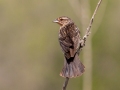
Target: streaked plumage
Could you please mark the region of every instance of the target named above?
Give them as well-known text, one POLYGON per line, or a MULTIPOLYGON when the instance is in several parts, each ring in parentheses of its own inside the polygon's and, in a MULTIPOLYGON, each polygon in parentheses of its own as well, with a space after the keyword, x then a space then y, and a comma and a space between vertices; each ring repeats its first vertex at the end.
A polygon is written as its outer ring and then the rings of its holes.
POLYGON ((64 54, 64 58, 65 58, 64 62, 64 66, 60 74, 63 77, 70 77, 68 78, 76 77, 82 75, 83 71, 84 73, 84 68, 85 68, 83 64, 80 61, 78 55, 79 55, 79 51, 81 47, 80 45, 81 45, 80 31, 79 30, 72 20, 69 18, 65 16, 64 16, 57 18, 54 22, 58 23, 60 25, 59 36, 59 42, 61 47, 64 54))

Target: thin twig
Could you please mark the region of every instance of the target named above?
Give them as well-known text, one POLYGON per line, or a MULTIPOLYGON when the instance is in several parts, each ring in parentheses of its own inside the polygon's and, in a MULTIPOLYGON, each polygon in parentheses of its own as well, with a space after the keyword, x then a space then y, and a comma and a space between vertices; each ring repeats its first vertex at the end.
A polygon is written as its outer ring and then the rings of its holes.
POLYGON ((91 25, 92 27, 93 20, 99 7, 102 1, 103 0, 100 0, 97 5, 95 10, 91 19, 88 27, 86 33, 83 38, 84 42, 85 42, 90 33, 91 25))
POLYGON ((96 24, 95 28, 94 26, 94 31, 92 31, 92 35, 93 37, 96 33, 103 20, 105 12, 106 12, 106 8, 108 4, 108 0, 105 0, 103 5, 101 9, 101 12, 100 17, 97 23, 96 24))
POLYGON ((67 76, 66 79, 63 85, 63 89, 61 90, 66 90, 66 89, 69 79, 67 76))
MULTIPOLYGON (((82 45, 81 50, 84 45, 85 47, 85 42, 90 33, 91 25, 92 27, 93 20, 100 5, 102 1, 103 0, 99 0, 99 1, 94 12, 89 24, 89 25, 84 36, 82 41, 81 42, 81 47, 82 45)), ((69 79, 67 76, 66 79, 63 85, 63 86, 62 90, 66 90, 66 89, 69 79)))

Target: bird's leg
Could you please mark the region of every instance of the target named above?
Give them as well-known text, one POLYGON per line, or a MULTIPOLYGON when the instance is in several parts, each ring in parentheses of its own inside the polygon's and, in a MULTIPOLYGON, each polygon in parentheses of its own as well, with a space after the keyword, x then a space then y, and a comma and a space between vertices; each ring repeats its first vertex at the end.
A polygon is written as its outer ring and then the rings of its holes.
POLYGON ((85 41, 87 41, 82 39, 80 43, 80 48, 83 48, 85 45, 85 41))

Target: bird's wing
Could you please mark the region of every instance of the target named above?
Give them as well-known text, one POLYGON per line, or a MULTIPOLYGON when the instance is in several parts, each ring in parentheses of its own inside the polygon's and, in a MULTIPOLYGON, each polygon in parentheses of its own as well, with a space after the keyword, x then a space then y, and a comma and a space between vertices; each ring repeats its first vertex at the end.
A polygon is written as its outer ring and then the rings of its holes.
POLYGON ((81 39, 80 36, 80 31, 79 30, 75 25, 74 28, 71 29, 70 34, 71 39, 73 43, 73 47, 75 48, 71 48, 70 51, 71 56, 74 56, 75 54, 75 53, 79 52, 80 44, 81 39))
POLYGON ((69 59, 71 57, 70 52, 70 47, 73 47, 73 45, 72 41, 69 36, 67 32, 66 28, 61 28, 59 32, 59 42, 63 52, 65 56, 65 57, 69 59))
POLYGON ((78 28, 76 27, 71 26, 71 27, 67 32, 66 29, 62 28, 59 33, 59 39, 60 45, 65 56, 65 57, 69 59, 70 57, 74 57, 75 53, 78 51, 80 44, 80 33, 78 28))

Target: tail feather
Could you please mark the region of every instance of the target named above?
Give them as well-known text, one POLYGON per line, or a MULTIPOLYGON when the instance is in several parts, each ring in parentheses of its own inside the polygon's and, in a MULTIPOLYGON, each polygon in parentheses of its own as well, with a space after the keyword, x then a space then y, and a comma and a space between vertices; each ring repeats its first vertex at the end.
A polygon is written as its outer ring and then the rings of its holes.
POLYGON ((83 69, 85 68, 83 64, 81 63, 77 54, 76 54, 73 61, 69 63, 68 63, 66 59, 64 61, 64 66, 60 74, 60 76, 65 77, 73 78, 74 77, 81 76, 85 70, 83 69))

